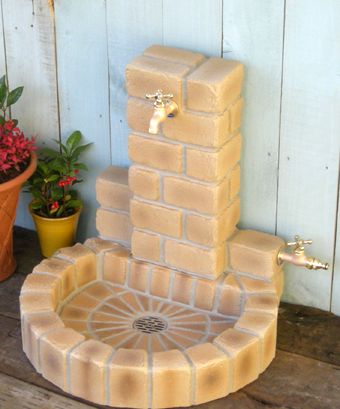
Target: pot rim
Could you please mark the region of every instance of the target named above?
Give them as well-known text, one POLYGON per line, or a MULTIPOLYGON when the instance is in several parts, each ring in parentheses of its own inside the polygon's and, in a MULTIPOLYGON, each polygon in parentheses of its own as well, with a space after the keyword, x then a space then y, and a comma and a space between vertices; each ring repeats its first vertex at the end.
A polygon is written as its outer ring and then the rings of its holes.
POLYGON ((34 200, 32 200, 29 205, 29 212, 31 213, 32 217, 35 217, 39 219, 46 220, 53 222, 61 221, 70 219, 80 214, 83 208, 83 205, 80 206, 74 214, 65 217, 57 218, 52 218, 41 216, 35 213, 31 207, 32 201, 34 200))
POLYGON ((35 152, 31 152, 31 155, 30 162, 27 168, 20 174, 16 177, 4 183, 0 183, 0 192, 4 192, 8 190, 10 190, 17 187, 18 186, 23 184, 34 172, 36 168, 37 164, 37 156, 35 152))

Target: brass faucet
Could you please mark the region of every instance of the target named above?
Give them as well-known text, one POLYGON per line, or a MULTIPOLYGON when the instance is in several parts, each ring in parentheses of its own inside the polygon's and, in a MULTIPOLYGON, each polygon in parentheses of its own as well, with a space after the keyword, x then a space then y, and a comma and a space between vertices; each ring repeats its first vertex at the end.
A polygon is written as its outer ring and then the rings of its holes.
POLYGON ((327 270, 330 264, 326 263, 323 263, 319 260, 313 257, 308 257, 305 253, 305 244, 312 244, 312 240, 305 240, 301 239, 297 234, 295 237, 295 241, 286 243, 286 247, 293 247, 293 252, 286 252, 281 249, 278 254, 278 261, 280 265, 284 262, 288 262, 295 265, 304 267, 308 269, 314 269, 312 270, 322 269, 327 270))
POLYGON ((157 134, 159 131, 159 125, 164 122, 167 117, 172 117, 176 115, 178 111, 178 107, 177 103, 171 100, 173 98, 173 94, 163 94, 163 90, 157 90, 155 94, 146 94, 146 99, 155 99, 154 106, 154 112, 152 117, 150 121, 149 129, 149 133, 153 134, 157 134))

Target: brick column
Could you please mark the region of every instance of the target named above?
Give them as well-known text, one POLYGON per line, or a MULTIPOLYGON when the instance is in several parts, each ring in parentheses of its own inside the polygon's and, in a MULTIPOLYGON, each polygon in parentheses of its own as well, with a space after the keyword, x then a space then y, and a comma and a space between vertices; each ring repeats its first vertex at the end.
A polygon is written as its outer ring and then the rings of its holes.
POLYGON ((162 46, 152 46, 127 66, 126 81, 129 96, 127 113, 129 126, 132 130, 129 140, 129 156, 133 163, 129 172, 129 186, 133 194, 130 206, 130 215, 133 229, 131 246, 133 257, 180 270, 189 273, 213 279, 223 272, 226 261, 225 241, 233 234, 240 215, 240 204, 238 194, 240 182, 240 172, 241 136, 239 132, 242 104, 240 95, 243 76, 243 67, 240 63, 216 58, 207 59, 200 54, 162 46), (144 99, 146 93, 152 93, 158 89, 172 93, 179 107, 179 113, 173 118, 168 118, 161 127, 158 135, 148 134, 149 121, 153 113, 152 103, 144 99))

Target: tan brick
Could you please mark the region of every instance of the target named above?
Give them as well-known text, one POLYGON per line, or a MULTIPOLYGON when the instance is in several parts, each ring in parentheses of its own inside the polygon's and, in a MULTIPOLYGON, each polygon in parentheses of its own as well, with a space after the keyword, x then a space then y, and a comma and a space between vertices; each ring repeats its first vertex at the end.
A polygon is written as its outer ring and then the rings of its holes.
POLYGON ((218 306, 218 311, 221 313, 226 315, 239 316, 242 310, 243 299, 242 298, 242 291, 234 275, 229 273, 224 280, 222 284, 220 302, 218 306))
POLYGON ((139 258, 155 261, 160 261, 160 238, 158 235, 150 234, 143 232, 138 231, 134 230, 132 235, 131 246, 132 253, 134 257, 139 258))
POLYGON ((105 240, 98 237, 94 237, 86 240, 84 243, 85 246, 88 247, 98 255, 106 251, 115 250, 120 248, 121 246, 120 245, 109 240, 105 240))
POLYGON ((125 243, 129 243, 131 239, 132 228, 129 215, 125 213, 118 212, 105 209, 99 208, 96 214, 96 226, 99 233, 103 237, 124 242, 125 243))
POLYGON ((259 294, 257 293, 264 294, 262 293, 270 294, 274 294, 275 290, 273 284, 263 280, 256 278, 257 279, 247 277, 242 275, 238 275, 238 279, 242 287, 247 294, 259 294))
POLYGON ((161 59, 157 59, 145 56, 139 56, 129 63, 126 68, 126 87, 129 95, 141 98, 145 98, 145 94, 151 94, 160 89, 162 89, 164 93, 172 93, 174 96, 174 100, 181 106, 182 98, 182 83, 183 79, 191 69, 189 66, 161 59))
POLYGON ((197 183, 175 177, 168 176, 164 178, 164 202, 187 209, 207 214, 219 214, 227 207, 228 195, 228 184, 226 179, 218 184, 209 184, 211 185, 197 183))
POLYGON ((128 186, 128 169, 126 168, 110 166, 103 172, 99 175, 96 181, 96 198, 100 205, 107 208, 124 210, 129 212, 129 203, 131 195, 131 192, 128 186))
POLYGON ((59 328, 42 336, 40 340, 40 352, 41 372, 45 378, 65 391, 67 388, 67 352, 81 342, 85 341, 85 337, 74 330, 70 328, 59 328))
POLYGON ((244 308, 244 311, 249 312, 260 312, 269 313, 277 316, 278 312, 278 297, 273 294, 256 294, 252 295, 249 295, 246 300, 244 308))
POLYGON ((158 173, 153 171, 143 169, 136 166, 131 166, 129 170, 129 185, 134 194, 141 197, 152 200, 158 200, 160 195, 160 178, 158 173))
POLYGON ((75 288, 76 283, 75 272, 75 266, 69 262, 59 259, 53 257, 42 260, 33 270, 33 273, 45 273, 52 274, 61 279, 61 300, 65 299, 75 288))
POLYGON ((198 149, 187 148, 186 153, 187 157, 186 172, 188 176, 204 181, 215 182, 219 181, 226 177, 227 173, 233 168, 240 159, 241 153, 241 136, 238 134, 217 151, 211 152, 198 149))
POLYGON ((153 353, 153 362, 152 375, 153 379, 152 398, 152 407, 158 408, 162 408, 182 406, 189 406, 191 403, 191 372, 189 364, 183 354, 178 350, 172 350, 170 351, 153 353))
POLYGON ((195 295, 195 307, 207 310, 212 310, 214 302, 216 289, 216 281, 207 280, 201 279, 197 279, 195 295))
POLYGON ((79 243, 78 243, 71 247, 66 247, 59 250, 56 254, 58 257, 63 258, 75 264, 76 278, 77 286, 81 286, 91 281, 96 279, 96 256, 94 252, 88 248, 79 243))
POLYGON ((71 352, 70 357, 70 383, 71 385, 69 393, 98 404, 106 404, 105 387, 105 364, 112 352, 112 348, 105 344, 95 340, 87 340, 71 352))
POLYGON ((61 290, 61 281, 59 277, 45 274, 35 273, 27 276, 22 286, 21 290, 21 294, 32 293, 38 293, 46 295, 50 298, 54 310, 59 303, 61 290))
POLYGON ((215 338, 214 343, 226 351, 231 358, 231 362, 233 370, 232 388, 232 392, 236 391, 249 383, 254 381, 258 377, 260 370, 260 358, 259 339, 252 335, 232 329, 227 329, 222 334, 215 338))
POLYGON ((21 322, 22 328, 22 333, 23 349, 26 354, 37 371, 38 370, 40 373, 40 365, 41 363, 39 355, 39 344, 41 335, 50 331, 57 328, 63 328, 64 325, 60 318, 56 313, 52 312, 36 312, 32 314, 27 314, 23 317, 21 322))
POLYGON ((206 59, 202 54, 188 51, 183 49, 177 48, 158 45, 154 45, 144 50, 144 55, 172 62, 175 62, 188 65, 192 67, 196 66, 201 63, 206 59))
POLYGON ((182 232, 182 218, 181 211, 168 208, 164 206, 158 206, 132 199, 130 212, 132 224, 136 227, 167 235, 173 237, 181 238, 182 232))
POLYGON ((209 115, 192 112, 183 112, 181 111, 174 117, 165 121, 163 124, 163 134, 168 138, 182 142, 207 147, 218 147, 223 146, 230 136, 230 119, 229 112, 227 111, 220 115, 209 115))
POLYGON ((229 379, 231 375, 230 370, 230 359, 226 354, 222 352, 215 346, 209 343, 205 343, 188 348, 186 352, 190 358, 195 368, 194 374, 195 378, 195 393, 194 404, 199 404, 203 403, 226 396, 229 392, 229 379))
POLYGON ((123 285, 125 282, 128 263, 128 258, 131 252, 127 249, 122 248, 119 250, 105 253, 104 257, 103 266, 103 276, 104 280, 107 280, 114 283, 123 285))
POLYGON ((224 256, 225 254, 223 246, 218 247, 210 250, 203 249, 192 245, 171 240, 165 240, 165 262, 174 267, 184 271, 191 272, 214 278, 223 272, 224 262, 224 256))
POLYGON ((187 107, 196 111, 211 112, 223 112, 231 103, 235 101, 241 92, 244 71, 241 63, 234 61, 230 61, 219 58, 210 58, 201 65, 187 77, 187 107))
POLYGON ((174 279, 172 293, 172 300, 183 303, 188 304, 190 303, 191 299, 191 295, 193 283, 193 278, 188 275, 183 274, 179 273, 175 273, 174 275, 174 279))
POLYGON ((55 310, 55 306, 52 298, 50 294, 46 293, 38 292, 27 292, 21 294, 19 298, 20 302, 20 313, 22 317, 25 313, 36 312, 46 312, 50 311, 51 312, 55 310))
POLYGON ((126 115, 128 124, 131 129, 138 132, 149 133, 150 120, 152 116, 154 111, 154 107, 149 101, 140 99, 140 98, 129 97, 127 104, 127 111, 126 115))
POLYGON ((144 408, 148 407, 148 369, 147 352, 142 350, 126 349, 118 349, 113 358, 109 366, 109 405, 116 407, 123 407, 144 408))
POLYGON ((244 102, 242 98, 239 98, 232 106, 230 109, 231 133, 232 131, 232 133, 239 129, 241 125, 241 121, 242 113, 244 102))
POLYGON ((277 296, 280 298, 281 298, 283 292, 284 286, 284 273, 283 269, 282 269, 277 272, 276 273, 272 279, 273 284, 275 288, 277 296))
POLYGON ((128 148, 129 152, 129 156, 131 160, 137 163, 161 170, 166 170, 176 172, 182 172, 182 146, 178 144, 168 143, 150 139, 131 134, 129 138, 128 148))
POLYGON ((168 298, 168 295, 170 283, 170 278, 171 270, 167 268, 154 266, 152 270, 152 274, 150 292, 153 296, 154 295, 164 298, 168 298))
POLYGON ((230 264, 232 269, 264 277, 272 277, 274 273, 278 272, 281 269, 277 262, 277 255, 280 249, 284 245, 284 241, 279 237, 264 233, 250 230, 241 230, 229 242, 230 264))
POLYGON ((131 260, 130 263, 130 268, 129 287, 135 289, 139 291, 145 292, 147 288, 148 280, 149 269, 151 268, 148 263, 142 262, 135 260, 131 260))
POLYGON ((239 165, 235 165, 237 166, 231 171, 230 180, 230 199, 232 199, 238 194, 240 190, 241 176, 241 170, 239 165))
POLYGON ((208 217, 195 214, 188 214, 186 218, 186 234, 188 239, 196 243, 211 247, 217 244, 224 242, 234 233, 236 224, 238 223, 240 216, 240 200, 236 199, 219 217, 208 217))
POLYGON ((257 335, 260 339, 260 344, 261 358, 260 362, 261 372, 265 370, 271 362, 275 356, 276 348, 277 324, 277 318, 275 315, 258 312, 244 312, 240 318, 237 322, 235 326, 236 329, 243 329, 251 332, 257 335))

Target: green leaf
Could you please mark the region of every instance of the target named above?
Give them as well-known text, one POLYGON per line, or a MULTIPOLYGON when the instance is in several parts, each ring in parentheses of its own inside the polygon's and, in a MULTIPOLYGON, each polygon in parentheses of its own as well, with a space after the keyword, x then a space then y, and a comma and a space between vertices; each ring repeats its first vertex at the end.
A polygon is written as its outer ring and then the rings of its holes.
POLYGON ((74 199, 67 201, 65 204, 65 208, 80 208, 82 206, 82 202, 79 200, 74 199))
POLYGON ((72 156, 74 159, 78 159, 78 158, 82 152, 83 152, 89 148, 92 144, 93 143, 88 143, 90 144, 87 144, 79 146, 73 151, 72 156))
POLYGON ((52 175, 49 177, 47 179, 48 182, 53 182, 59 179, 60 177, 59 175, 55 174, 53 175, 52 175))
POLYGON ((83 163, 76 163, 73 167, 75 168, 73 169, 83 170, 88 171, 88 167, 83 163))
POLYGON ((11 106, 12 105, 17 102, 17 101, 20 97, 22 94, 24 87, 20 86, 9 92, 7 99, 7 107, 11 106))
POLYGON ((79 131, 75 131, 69 136, 66 142, 67 146, 69 147, 71 151, 78 146, 81 140, 82 136, 81 132, 79 131))
POLYGON ((0 108, 2 109, 4 108, 4 104, 7 96, 7 89, 6 78, 4 75, 0 80, 0 108))
POLYGON ((49 171, 48 167, 45 162, 40 161, 37 166, 38 170, 43 174, 41 175, 47 175, 49 171))
POLYGON ((5 119, 1 114, 0 116, 0 125, 3 125, 5 123, 5 119))

